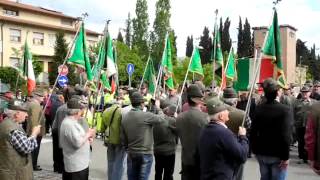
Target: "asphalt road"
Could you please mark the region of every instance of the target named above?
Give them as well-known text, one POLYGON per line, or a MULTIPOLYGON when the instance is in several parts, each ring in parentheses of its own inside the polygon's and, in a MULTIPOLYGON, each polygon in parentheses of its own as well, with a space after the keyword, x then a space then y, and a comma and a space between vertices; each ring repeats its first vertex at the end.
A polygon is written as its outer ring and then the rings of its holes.
MULTIPOLYGON (((56 180, 61 179, 61 175, 51 172, 53 171, 52 148, 52 144, 51 137, 47 137, 43 139, 40 151, 39 159, 38 163, 44 170, 35 173, 35 180, 56 180)), ((106 154, 107 150, 100 139, 96 139, 93 145, 93 149, 90 166, 89 165, 90 173, 90 180, 106 180, 107 178, 106 174, 107 170, 107 159, 106 154)), ((291 153, 291 158, 288 173, 288 180, 319 180, 320 176, 318 176, 305 164, 297 164, 297 152, 295 147, 291 153)), ((256 180, 260 178, 259 169, 258 163, 255 158, 251 158, 246 162, 244 176, 244 180, 256 180)), ((181 149, 179 146, 176 153, 176 161, 175 168, 174 179, 181 179, 179 174, 181 167, 180 154, 181 156, 181 149)), ((151 175, 150 180, 154 179, 154 168, 153 166, 151 175)))

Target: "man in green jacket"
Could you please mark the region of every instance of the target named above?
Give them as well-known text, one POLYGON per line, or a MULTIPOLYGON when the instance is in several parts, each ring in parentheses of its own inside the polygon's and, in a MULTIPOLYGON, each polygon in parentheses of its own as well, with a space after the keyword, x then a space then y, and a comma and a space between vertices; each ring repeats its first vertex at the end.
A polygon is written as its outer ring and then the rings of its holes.
POLYGON ((0 122, 0 162, 0 180, 33 180, 33 174, 31 156, 31 152, 38 146, 36 138, 40 132, 40 126, 33 127, 30 136, 28 136, 19 124, 23 123, 25 121, 27 114, 27 108, 23 105, 17 105, 12 101, 5 110, 6 116, 7 116, 4 120, 0 122))
POLYGON ((39 171, 42 170, 40 166, 38 166, 37 162, 40 149, 41 141, 43 136, 45 136, 45 120, 44 116, 42 117, 41 117, 43 109, 42 111, 42 107, 41 104, 43 101, 43 97, 44 99, 43 93, 40 91, 34 91, 31 98, 29 101, 28 106, 28 113, 27 130, 27 134, 30 135, 31 135, 33 127, 40 125, 41 125, 41 131, 39 135, 37 138, 38 147, 32 152, 32 158, 33 168, 35 171, 39 171))
POLYGON ((117 180, 121 180, 122 178, 125 166, 126 153, 124 147, 121 143, 120 138, 120 130, 122 117, 121 112, 121 107, 119 104, 115 104, 105 110, 102 115, 102 121, 101 130, 105 132, 105 135, 104 142, 107 147, 108 172, 108 179, 117 180))

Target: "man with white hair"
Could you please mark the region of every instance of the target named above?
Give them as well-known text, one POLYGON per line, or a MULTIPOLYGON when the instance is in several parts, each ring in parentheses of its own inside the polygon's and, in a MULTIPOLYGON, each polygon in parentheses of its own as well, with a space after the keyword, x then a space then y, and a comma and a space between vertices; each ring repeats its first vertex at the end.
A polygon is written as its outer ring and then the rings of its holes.
POLYGON ((243 164, 246 160, 249 147, 248 146, 248 140, 246 136, 246 129, 242 127, 239 127, 239 134, 238 139, 234 134, 226 125, 226 122, 229 121, 229 112, 226 105, 216 97, 208 100, 207 105, 209 117, 210 122, 201 132, 199 140, 199 150, 200 160, 201 176, 200 180, 222 179, 229 180, 233 180, 236 172, 240 164, 243 164))
POLYGON ((11 102, 8 107, 5 111, 7 117, 2 121, 0 123, 0 162, 0 179, 16 179, 33 180, 33 174, 31 156, 31 152, 38 146, 36 138, 40 132, 40 126, 34 126, 29 137, 27 135, 19 124, 24 122, 27 116, 27 108, 22 105, 17 105, 13 102, 11 102))
POLYGON ((92 143, 95 133, 95 129, 89 129, 86 131, 79 122, 82 118, 83 112, 83 107, 78 100, 80 99, 72 98, 67 102, 68 114, 62 122, 60 129, 60 134, 59 139, 60 145, 63 151, 64 169, 63 176, 63 180, 88 180, 89 174, 90 148, 90 143, 92 143))

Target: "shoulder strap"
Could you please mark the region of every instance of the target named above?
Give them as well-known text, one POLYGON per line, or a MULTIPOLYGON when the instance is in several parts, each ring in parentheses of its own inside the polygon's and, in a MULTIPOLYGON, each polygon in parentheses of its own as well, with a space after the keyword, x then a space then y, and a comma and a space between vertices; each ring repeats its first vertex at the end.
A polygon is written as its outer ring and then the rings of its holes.
POLYGON ((119 107, 117 106, 113 112, 112 113, 109 125, 110 130, 108 132, 108 136, 110 136, 111 126, 112 123, 114 118, 115 114, 119 107))

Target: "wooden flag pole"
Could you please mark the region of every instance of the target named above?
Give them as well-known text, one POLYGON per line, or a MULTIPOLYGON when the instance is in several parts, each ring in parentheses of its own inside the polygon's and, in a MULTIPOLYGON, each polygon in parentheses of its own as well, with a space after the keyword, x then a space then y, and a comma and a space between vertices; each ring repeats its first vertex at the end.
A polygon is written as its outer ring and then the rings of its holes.
MULTIPOLYGON (((72 42, 70 47, 67 52, 66 56, 62 65, 62 67, 64 67, 70 55, 71 51, 72 50, 75 43, 75 40, 77 37, 81 27, 81 26, 80 24, 73 39, 71 42, 72 42)), ((41 114, 40 119, 40 121, 43 117, 49 101, 51 98, 53 91, 54 93, 55 88, 57 85, 58 79, 60 76, 62 71, 59 72, 52 89, 52 93, 49 93, 49 95, 47 99, 46 103, 41 114)), ((82 22, 82 20, 81 20, 78 22, 82 22)))
POLYGON ((149 55, 146 66, 144 70, 143 76, 140 83, 138 91, 140 91, 141 88, 144 81, 145 74, 147 69, 149 65, 150 57, 150 53, 149 55))
POLYGON ((190 66, 194 55, 195 49, 194 47, 192 54, 192 55, 189 62, 186 74, 185 75, 185 76, 182 87, 180 94, 178 98, 178 103, 176 108, 175 113, 177 113, 179 106, 182 105, 181 100, 182 95, 184 90, 186 81, 188 76, 190 66))
MULTIPOLYGON (((255 86, 255 82, 256 83, 260 68, 261 68, 262 58, 262 52, 264 50, 260 50, 260 52, 256 51, 258 50, 256 48, 255 58, 255 62, 257 58, 257 68, 255 69, 254 78, 252 83, 250 89, 248 97, 248 100, 245 111, 245 116, 243 117, 242 126, 243 128, 244 124, 244 123, 249 114, 251 102, 253 90, 255 86), (259 55, 257 54, 259 53, 259 55)), ((269 31, 267 31, 264 40, 262 48, 263 47, 264 47, 269 34, 269 31)), ((271 19, 271 23, 273 21, 274 13, 273 14, 271 19)), ((270 22, 269 24, 271 24, 270 22)))
POLYGON ((217 27, 217 23, 218 9, 216 9, 215 12, 215 20, 214 27, 213 42, 214 40, 213 47, 213 51, 214 49, 213 56, 213 61, 212 59, 213 65, 213 73, 212 77, 213 75, 212 84, 212 91, 213 91, 215 87, 214 88, 215 84, 214 86, 215 82, 214 84, 215 78, 215 72, 216 64, 215 66, 216 52, 216 45, 217 47, 216 41, 216 37, 218 29, 217 27))

